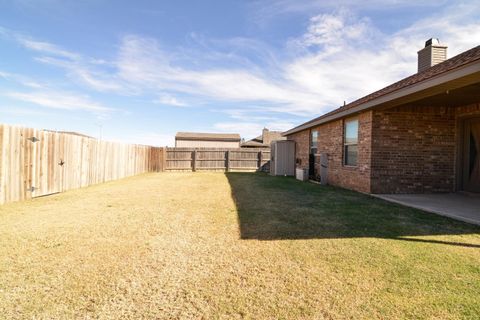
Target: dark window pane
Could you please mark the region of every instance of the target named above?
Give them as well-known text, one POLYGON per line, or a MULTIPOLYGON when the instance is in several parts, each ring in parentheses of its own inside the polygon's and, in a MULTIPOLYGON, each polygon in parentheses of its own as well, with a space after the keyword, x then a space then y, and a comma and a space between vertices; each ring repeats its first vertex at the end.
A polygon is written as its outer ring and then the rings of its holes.
POLYGON ((355 166, 357 165, 357 161, 358 149, 357 145, 348 145, 346 146, 345 147, 345 165, 351 166, 355 166))
POLYGON ((475 165, 476 163, 477 155, 477 151, 476 147, 477 143, 476 143, 474 135, 471 132, 470 137, 470 149, 469 156, 470 154, 469 165, 469 174, 470 176, 473 174, 475 165))

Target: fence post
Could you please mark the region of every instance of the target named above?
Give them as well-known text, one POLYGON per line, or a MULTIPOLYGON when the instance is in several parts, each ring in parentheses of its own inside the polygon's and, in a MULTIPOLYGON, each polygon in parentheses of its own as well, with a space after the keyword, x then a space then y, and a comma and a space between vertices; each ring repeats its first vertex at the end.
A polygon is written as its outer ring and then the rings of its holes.
POLYGON ((166 145, 163 149, 162 147, 162 170, 160 171, 166 171, 167 167, 167 149, 166 145))
POLYGON ((193 152, 193 166, 192 170, 195 172, 196 171, 197 163, 197 152, 195 149, 193 152))
POLYGON ((230 150, 228 150, 226 154, 226 171, 229 172, 230 170, 230 150))
POLYGON ((261 171, 262 171, 263 154, 263 152, 261 149, 259 152, 259 161, 258 170, 261 171))

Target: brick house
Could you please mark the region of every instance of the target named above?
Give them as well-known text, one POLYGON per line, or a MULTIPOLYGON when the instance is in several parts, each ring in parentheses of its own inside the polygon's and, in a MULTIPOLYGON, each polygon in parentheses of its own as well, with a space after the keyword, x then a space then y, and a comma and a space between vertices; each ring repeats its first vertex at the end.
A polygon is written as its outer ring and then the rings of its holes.
POLYGON ((325 176, 330 184, 362 192, 379 194, 394 193, 427 193, 463 191, 480 193, 480 45, 445 61, 447 47, 439 44, 437 39, 430 39, 418 54, 418 73, 397 82, 380 90, 287 131, 283 134, 296 142, 296 157, 297 167, 309 168, 311 175, 318 179, 327 172, 325 176), (320 160, 325 169, 321 171, 320 160))

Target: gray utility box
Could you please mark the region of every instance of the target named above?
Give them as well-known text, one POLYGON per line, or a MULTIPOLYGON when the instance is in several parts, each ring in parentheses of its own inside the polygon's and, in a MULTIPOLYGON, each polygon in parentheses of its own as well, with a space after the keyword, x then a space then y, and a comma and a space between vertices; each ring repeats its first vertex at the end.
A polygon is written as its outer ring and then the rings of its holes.
POLYGON ((309 174, 308 169, 302 168, 296 168, 296 179, 302 181, 307 181, 309 177, 309 174))
POLYGON ((320 156, 320 181, 322 185, 327 185, 328 183, 328 154, 326 153, 321 153, 320 156))
POLYGON ((290 140, 279 140, 271 142, 270 174, 276 176, 295 176, 295 142, 290 140))

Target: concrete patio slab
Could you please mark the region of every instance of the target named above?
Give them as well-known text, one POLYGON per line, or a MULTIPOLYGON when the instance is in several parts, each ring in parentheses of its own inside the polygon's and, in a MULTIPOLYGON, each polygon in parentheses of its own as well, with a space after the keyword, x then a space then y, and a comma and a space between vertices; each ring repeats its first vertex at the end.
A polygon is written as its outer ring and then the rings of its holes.
POLYGON ((450 194, 378 194, 373 196, 392 202, 426 211, 470 223, 480 225, 480 195, 476 195, 457 193, 450 194))

